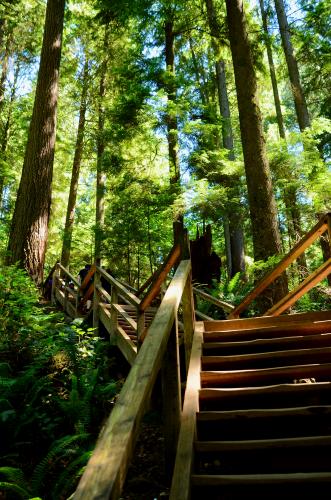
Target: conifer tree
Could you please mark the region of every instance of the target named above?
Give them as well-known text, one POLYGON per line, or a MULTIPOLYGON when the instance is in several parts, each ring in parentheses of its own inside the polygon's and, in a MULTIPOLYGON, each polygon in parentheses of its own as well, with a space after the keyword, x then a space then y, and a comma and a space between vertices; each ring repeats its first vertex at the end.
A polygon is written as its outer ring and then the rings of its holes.
POLYGON ((18 262, 25 267, 37 284, 41 284, 43 277, 43 270, 47 240, 51 200, 51 189, 55 142, 57 101, 58 97, 59 68, 60 66, 65 0, 48 0, 47 4, 42 48, 34 103, 21 179, 12 222, 8 247, 8 263, 18 262))

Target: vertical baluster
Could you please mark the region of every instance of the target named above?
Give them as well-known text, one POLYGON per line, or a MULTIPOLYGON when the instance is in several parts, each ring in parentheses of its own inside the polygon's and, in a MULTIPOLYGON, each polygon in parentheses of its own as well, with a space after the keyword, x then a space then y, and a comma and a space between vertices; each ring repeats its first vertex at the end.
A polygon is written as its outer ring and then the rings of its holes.
MULTIPOLYGON (((118 328, 118 313, 116 309, 112 307, 111 308, 111 329, 110 336, 113 337, 115 336, 118 328)), ((111 305, 116 304, 118 304, 118 291, 115 285, 113 284, 112 283, 111 296, 111 305)))
POLYGON ((94 275, 94 284, 93 305, 93 325, 94 329, 99 327, 99 322, 100 314, 99 310, 100 296, 98 289, 98 288, 101 284, 101 277, 100 272, 98 267, 96 267, 94 275))
POLYGON ((181 389, 180 368, 179 353, 178 330, 177 314, 169 338, 166 352, 164 358, 161 372, 162 376, 162 385, 164 424, 165 451, 166 471, 169 478, 171 477, 175 461, 180 426, 181 412, 181 389))
POLYGON ((58 264, 58 262, 55 267, 55 269, 52 276, 52 280, 51 297, 51 302, 54 306, 56 303, 56 291, 58 279, 59 279, 60 271, 58 264))

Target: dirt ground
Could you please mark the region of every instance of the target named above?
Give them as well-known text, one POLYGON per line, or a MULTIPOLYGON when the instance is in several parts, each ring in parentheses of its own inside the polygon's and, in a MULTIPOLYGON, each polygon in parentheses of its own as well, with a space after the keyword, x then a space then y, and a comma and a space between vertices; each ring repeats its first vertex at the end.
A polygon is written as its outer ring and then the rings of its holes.
POLYGON ((120 500, 167 500, 169 497, 169 485, 165 473, 164 448, 164 439, 162 433, 162 423, 157 413, 150 413, 145 416, 141 429, 140 435, 137 442, 134 455, 128 473, 123 491, 120 500))

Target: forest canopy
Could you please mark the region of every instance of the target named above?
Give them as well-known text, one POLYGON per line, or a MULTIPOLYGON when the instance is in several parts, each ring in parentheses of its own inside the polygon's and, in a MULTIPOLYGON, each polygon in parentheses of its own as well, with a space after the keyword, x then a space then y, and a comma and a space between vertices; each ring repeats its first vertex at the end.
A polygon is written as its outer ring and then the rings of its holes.
MULTIPOLYGON (((327 2, 314 0, 226 2, 222 0, 99 1, 17 0, 13 2, 2 1, 0 7, 0 221, 0 255, 3 263, 21 262, 38 285, 57 260, 76 273, 82 265, 100 259, 130 284, 138 287, 163 260, 172 244, 172 221, 183 217, 193 240, 197 229, 212 223, 214 248, 222 258, 224 281, 246 272, 251 264, 287 252, 330 206, 330 17, 327 2)), ((309 259, 322 259, 314 254, 309 259)))

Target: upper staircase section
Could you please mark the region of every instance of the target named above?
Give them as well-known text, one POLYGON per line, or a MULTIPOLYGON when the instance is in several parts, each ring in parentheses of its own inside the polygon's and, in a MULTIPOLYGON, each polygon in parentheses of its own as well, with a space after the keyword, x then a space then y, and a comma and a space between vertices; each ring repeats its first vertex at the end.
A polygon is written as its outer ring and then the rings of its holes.
POLYGON ((258 500, 286 498, 325 498, 325 492, 331 481, 331 311, 275 317, 264 317, 203 323, 199 325, 194 339, 185 396, 176 462, 170 500, 182 500, 208 498, 208 500, 234 500, 251 499, 258 500))

